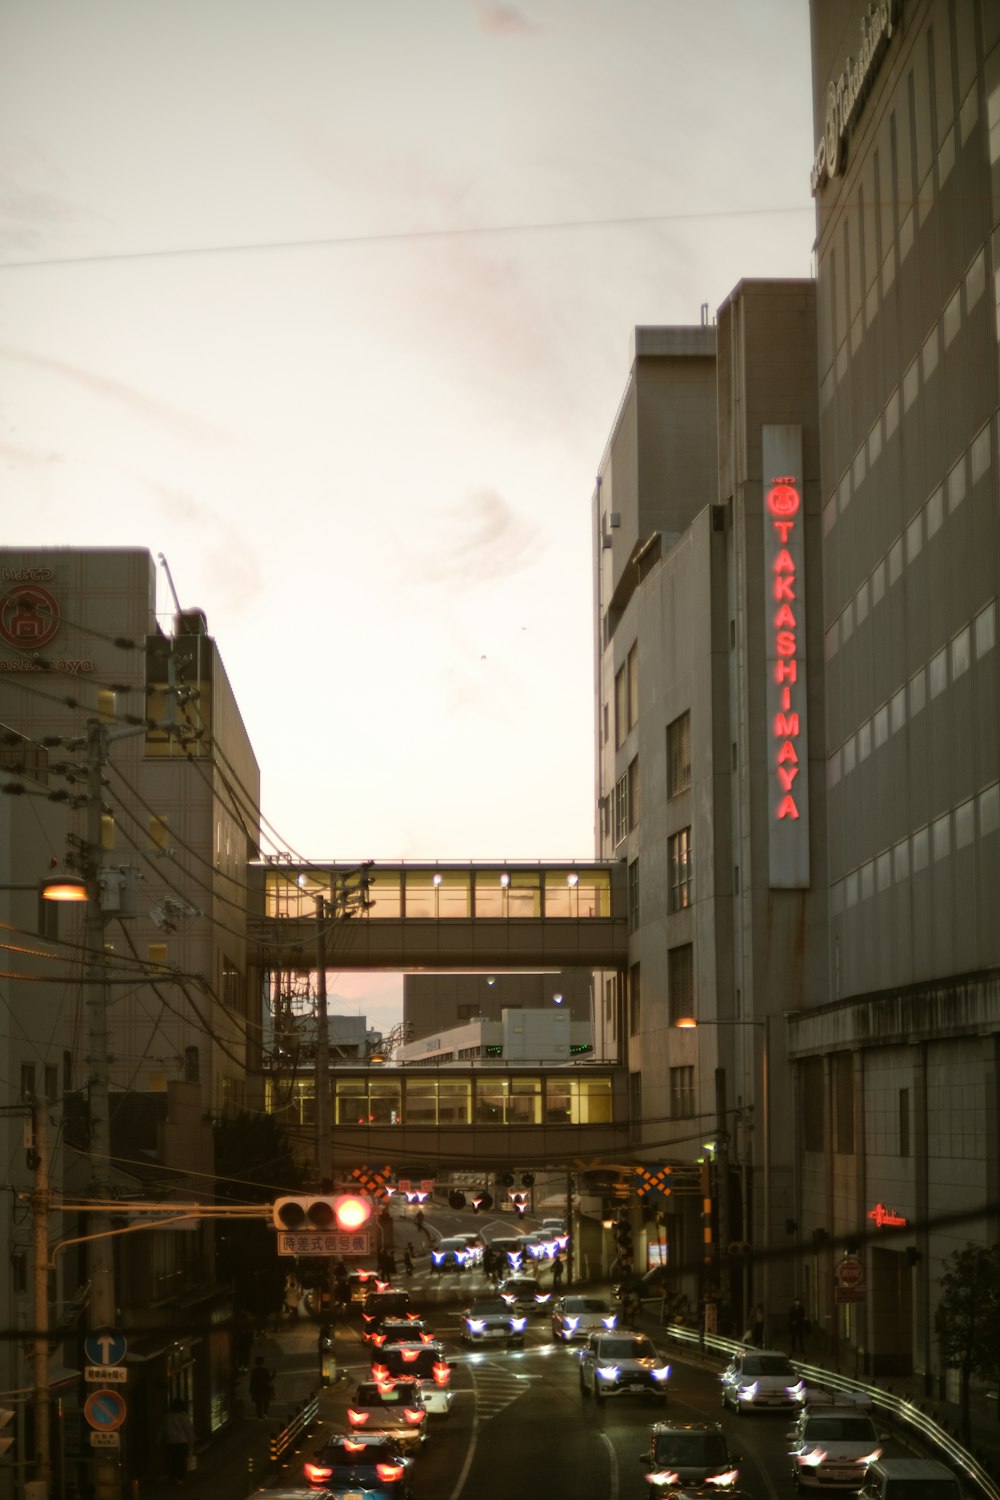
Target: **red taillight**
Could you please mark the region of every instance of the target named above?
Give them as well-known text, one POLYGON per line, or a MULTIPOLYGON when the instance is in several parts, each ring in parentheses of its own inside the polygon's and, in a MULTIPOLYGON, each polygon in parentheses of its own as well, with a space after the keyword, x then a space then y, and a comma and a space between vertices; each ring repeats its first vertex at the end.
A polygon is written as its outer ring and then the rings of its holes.
POLYGON ((363 1441, 354 1442, 349 1439, 345 1438, 343 1445, 346 1451, 353 1453, 364 1452, 367 1446, 363 1441))
POLYGON ((389 1376, 389 1372, 388 1367, 380 1364, 373 1364, 371 1370, 372 1378, 378 1383, 387 1380, 389 1376))
POLYGON ((407 1312, 406 1317, 411 1321, 419 1321, 421 1315, 416 1313, 411 1312, 407 1312))
POLYGON ((423 1410, 406 1408, 404 1412, 406 1420, 411 1426, 417 1426, 424 1421, 425 1414, 423 1410))
POLYGON ((395 1381, 390 1377, 377 1381, 379 1393, 383 1396, 390 1393, 394 1389, 395 1381))
POLYGON ((355 1427, 362 1426, 369 1420, 370 1413, 366 1411, 362 1412, 348 1407, 347 1415, 351 1425, 355 1427))
POLYGON ((433 1334, 422 1332, 420 1336, 421 1341, 426 1344, 427 1343, 433 1342, 434 1338, 433 1334))
POLYGON ((371 1334, 371 1342, 380 1348, 386 1341, 386 1334, 371 1334))
POLYGON ((305 1464, 305 1474, 307 1479, 312 1483, 323 1483, 331 1477, 333 1472, 332 1468, 324 1465, 312 1463, 307 1461, 305 1464))
POLYGON ((399 1480, 402 1476, 404 1472, 404 1464, 383 1463, 376 1464, 376 1470, 380 1479, 387 1482, 391 1482, 399 1480))
POLYGON ((420 1351, 415 1349, 413 1350, 402 1349, 401 1352, 403 1361, 412 1363, 419 1357, 420 1351))
POLYGON ((433 1366, 433 1376, 436 1384, 440 1386, 447 1385, 450 1380, 451 1368, 447 1363, 439 1362, 433 1366))

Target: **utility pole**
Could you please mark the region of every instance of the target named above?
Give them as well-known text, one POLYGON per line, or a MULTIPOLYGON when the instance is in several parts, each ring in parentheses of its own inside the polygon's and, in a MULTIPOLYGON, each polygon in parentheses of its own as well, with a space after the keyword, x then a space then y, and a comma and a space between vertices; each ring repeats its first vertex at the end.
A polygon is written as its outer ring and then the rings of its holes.
POLYGON ((315 1062, 316 1159, 320 1190, 326 1192, 332 1190, 332 1159, 328 1016, 327 1012, 326 927, 327 903, 322 893, 316 895, 317 947, 317 1028, 315 1062))
POLYGON ((36 1454, 34 1479, 42 1496, 50 1496, 52 1484, 49 1371, 49 1306, 48 1283, 49 1251, 49 1209, 51 1198, 49 1174, 49 1134, 48 1099, 42 1098, 34 1100, 33 1119, 34 1185, 31 1200, 33 1220, 33 1321, 34 1325, 33 1378, 34 1425, 36 1454))

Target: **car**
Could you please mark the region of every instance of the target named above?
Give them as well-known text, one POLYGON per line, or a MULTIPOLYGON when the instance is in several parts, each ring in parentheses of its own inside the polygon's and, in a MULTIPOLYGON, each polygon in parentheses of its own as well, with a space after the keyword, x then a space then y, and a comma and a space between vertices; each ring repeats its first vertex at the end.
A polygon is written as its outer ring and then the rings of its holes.
POLYGON ((471 1253, 464 1236, 442 1238, 431 1250, 431 1271, 439 1273, 451 1270, 459 1272, 471 1267, 472 1263, 471 1253))
POLYGON ((800 1489, 842 1488, 856 1490, 861 1488, 870 1465, 881 1457, 883 1440, 870 1417, 861 1411, 835 1407, 810 1407, 803 1410, 791 1435, 792 1474, 800 1489))
POLYGON ((508 1348, 524 1346, 527 1314, 519 1311, 501 1296, 474 1300, 462 1313, 462 1340, 469 1344, 499 1341, 505 1343, 508 1348))
POLYGON ((477 1266, 481 1264, 485 1250, 485 1242, 479 1232, 462 1236, 471 1256, 469 1263, 472 1266, 477 1266))
POLYGON ((388 1318, 396 1318, 405 1317, 411 1305, 410 1293, 403 1289, 396 1289, 381 1283, 378 1291, 369 1291, 364 1301, 362 1310, 363 1328, 366 1337, 370 1331, 380 1332, 382 1323, 388 1318))
POLYGON ((651 1341, 644 1335, 632 1333, 605 1332, 590 1334, 580 1354, 580 1385, 582 1394, 601 1402, 609 1397, 626 1396, 653 1396, 661 1400, 666 1400, 671 1367, 657 1352, 651 1341))
POLYGON ((507 1304, 520 1313, 532 1313, 541 1314, 547 1311, 551 1298, 551 1293, 544 1290, 535 1277, 523 1276, 515 1276, 506 1279, 499 1285, 499 1294, 507 1304))
POLYGON ((498 1237, 490 1241, 490 1248, 494 1253, 504 1274, 509 1275, 522 1269, 524 1262, 525 1253, 522 1236, 514 1237, 498 1237))
POLYGON ((362 1303, 378 1283, 378 1277, 375 1271, 359 1267, 348 1272, 347 1282, 350 1303, 362 1303))
POLYGON ((434 1335, 426 1320, 416 1313, 409 1313, 402 1317, 394 1314, 383 1316, 370 1332, 366 1329, 364 1336, 370 1343, 378 1347, 388 1344, 399 1343, 430 1342, 434 1339, 434 1335))
POLYGON ((569 1240, 569 1234, 566 1229, 564 1220, 560 1218, 547 1218, 542 1220, 541 1232, 555 1240, 559 1249, 564 1251, 569 1240))
POLYGON ((963 1500, 963 1491, 955 1474, 939 1461, 930 1459, 899 1458, 877 1460, 869 1466, 861 1491, 861 1500, 963 1500))
POLYGON ((759 1409, 801 1409, 807 1398, 806 1386, 788 1357, 779 1351, 760 1349, 750 1349, 737 1352, 721 1376, 722 1384, 721 1399, 723 1407, 730 1406, 740 1414, 759 1409))
POLYGON ((542 1263, 556 1254, 557 1244, 553 1236, 536 1231, 522 1236, 521 1243, 522 1252, 531 1260, 542 1263))
POLYGON ((419 1383, 413 1376, 394 1377, 364 1381, 358 1384, 347 1408, 347 1418, 352 1431, 380 1431, 392 1433, 405 1453, 418 1453, 427 1437, 427 1413, 419 1383))
POLYGON ((454 1400, 454 1391, 450 1388, 452 1369, 445 1356, 443 1345, 436 1341, 428 1342, 421 1341, 386 1344, 373 1357, 371 1375, 377 1382, 409 1375, 420 1387, 425 1408, 430 1415, 448 1415, 454 1400))
POLYGON ((362 1492, 366 1500, 408 1500, 412 1489, 411 1458, 404 1454, 396 1438, 385 1432, 361 1434, 334 1434, 328 1437, 321 1448, 304 1463, 305 1477, 312 1491, 321 1490, 341 1500, 362 1492))
POLYGON ((552 1334, 554 1339, 569 1343, 576 1339, 583 1339, 593 1332, 616 1330, 618 1314, 611 1311, 608 1302, 601 1298, 576 1294, 559 1297, 552 1305, 552 1334))
POLYGON ((680 1488, 705 1488, 709 1494, 732 1490, 739 1475, 739 1456, 731 1454, 722 1426, 710 1422, 676 1423, 656 1422, 650 1430, 649 1447, 639 1458, 645 1466, 648 1495, 660 1496, 668 1489, 673 1492, 680 1488))

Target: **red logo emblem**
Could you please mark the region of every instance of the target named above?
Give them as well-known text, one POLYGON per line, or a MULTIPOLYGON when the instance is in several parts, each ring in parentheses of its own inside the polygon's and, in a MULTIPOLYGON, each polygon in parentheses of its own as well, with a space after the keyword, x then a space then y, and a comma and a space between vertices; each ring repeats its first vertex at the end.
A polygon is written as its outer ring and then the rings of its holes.
POLYGON ((0 637, 10 645, 23 650, 36 649, 44 646, 52 640, 59 627, 59 612, 57 603, 50 593, 36 584, 22 584, 10 589, 0 601, 0 637))

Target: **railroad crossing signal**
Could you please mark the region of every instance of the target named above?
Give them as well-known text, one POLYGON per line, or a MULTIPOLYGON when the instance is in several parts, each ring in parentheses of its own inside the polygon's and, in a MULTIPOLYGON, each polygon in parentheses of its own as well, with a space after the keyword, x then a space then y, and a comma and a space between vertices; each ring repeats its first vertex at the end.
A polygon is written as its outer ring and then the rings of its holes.
POLYGON ((636 1196, 641 1198, 650 1193, 658 1192, 665 1197, 670 1195, 671 1191, 669 1180, 672 1174, 672 1167, 666 1166, 656 1171, 651 1171, 641 1166, 634 1169, 634 1175, 637 1180, 636 1191, 636 1196))

